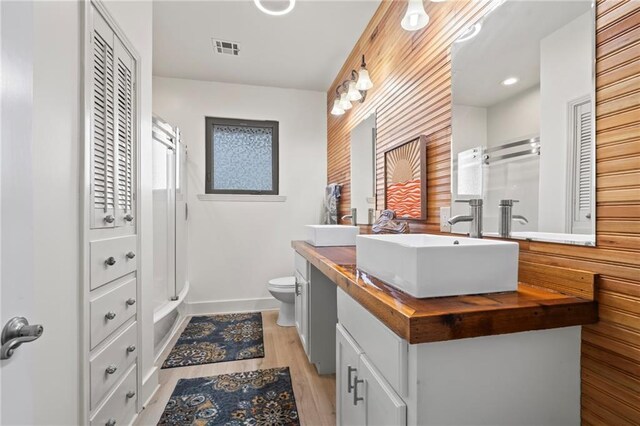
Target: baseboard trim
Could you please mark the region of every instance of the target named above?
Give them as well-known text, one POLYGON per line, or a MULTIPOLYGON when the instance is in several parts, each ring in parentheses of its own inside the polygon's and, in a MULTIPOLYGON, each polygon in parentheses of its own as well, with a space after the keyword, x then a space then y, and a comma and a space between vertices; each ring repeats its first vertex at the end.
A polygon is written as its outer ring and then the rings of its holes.
POLYGON ((179 311, 175 322, 172 328, 165 338, 163 343, 161 347, 155 355, 154 361, 157 365, 160 358, 168 346, 182 326, 189 318, 184 313, 179 311))
POLYGON ((252 312, 279 309, 279 301, 271 297, 265 298, 241 299, 232 300, 212 301, 190 302, 186 301, 184 305, 187 315, 198 315, 223 313, 246 312, 252 312))

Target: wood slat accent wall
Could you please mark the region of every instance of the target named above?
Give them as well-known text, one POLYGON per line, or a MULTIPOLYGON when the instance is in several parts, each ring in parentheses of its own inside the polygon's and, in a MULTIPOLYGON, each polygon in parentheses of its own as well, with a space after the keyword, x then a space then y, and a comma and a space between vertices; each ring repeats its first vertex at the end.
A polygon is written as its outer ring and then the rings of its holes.
MULTIPOLYGON (((600 305, 600 323, 583 328, 582 361, 582 416, 584 424, 640 425, 640 0, 599 0, 596 7, 596 52, 597 248, 528 242, 521 243, 521 259, 529 267, 533 264, 565 267, 599 273, 597 297, 600 305)), ((452 41, 468 26, 490 10, 491 3, 473 1, 425 2, 431 21, 426 30, 410 33, 401 29, 400 22, 406 7, 406 1, 383 1, 328 92, 328 112, 334 99, 334 86, 347 77, 352 68, 358 69, 361 54, 365 54, 374 86, 366 101, 338 118, 328 114, 328 182, 340 182, 344 187, 340 214, 348 214, 350 203, 350 131, 371 112, 377 112, 378 143, 377 166, 378 209, 382 208, 383 186, 383 152, 419 134, 428 136, 427 221, 412 226, 412 231, 438 232, 439 207, 450 205, 450 160, 451 104, 449 47, 452 41)))

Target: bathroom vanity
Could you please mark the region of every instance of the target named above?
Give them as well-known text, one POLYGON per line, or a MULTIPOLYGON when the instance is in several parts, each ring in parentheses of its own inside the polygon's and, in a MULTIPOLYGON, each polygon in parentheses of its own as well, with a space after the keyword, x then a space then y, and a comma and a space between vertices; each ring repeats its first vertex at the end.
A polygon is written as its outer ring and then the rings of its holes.
MULTIPOLYGON (((542 270, 520 262, 518 290, 492 294, 426 298, 415 298, 357 270, 355 247, 314 247, 305 242, 293 241, 297 270, 307 268, 311 274, 305 306, 332 312, 334 305, 337 310, 337 322, 330 323, 335 335, 335 369, 336 375, 337 425, 405 425, 484 424, 499 425, 528 424, 564 425, 580 423, 580 325, 597 322, 597 306, 593 298, 595 274, 552 267, 542 270), (324 289, 328 281, 337 287, 335 299, 315 300, 312 290, 317 280, 324 289), (537 286, 536 282, 547 287, 567 290, 568 295, 537 286)), ((308 347, 316 331, 308 329, 302 339, 308 347)), ((314 324, 318 319, 308 324, 327 330, 327 324, 314 324)), ((324 347, 332 344, 323 338, 324 347)))

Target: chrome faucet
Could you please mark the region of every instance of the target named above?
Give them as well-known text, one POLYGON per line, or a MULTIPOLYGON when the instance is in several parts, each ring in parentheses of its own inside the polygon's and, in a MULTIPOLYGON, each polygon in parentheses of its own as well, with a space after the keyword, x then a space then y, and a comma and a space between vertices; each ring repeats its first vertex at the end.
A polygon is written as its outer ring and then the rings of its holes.
POLYGON ((528 219, 521 215, 513 215, 512 212, 514 203, 519 202, 518 200, 504 199, 499 202, 499 217, 498 230, 499 236, 503 238, 510 238, 511 236, 512 221, 515 220, 522 224, 528 224, 528 219))
POLYGON ((455 200, 455 202, 461 202, 468 203, 470 207, 470 215, 457 215, 450 218, 447 222, 451 225, 461 222, 470 222, 469 238, 482 238, 483 234, 482 230, 483 226, 483 199, 471 199, 469 200, 455 200))
POLYGON ((351 208, 351 214, 342 216, 341 219, 344 220, 350 219, 351 223, 351 225, 356 226, 357 226, 357 208, 351 208))

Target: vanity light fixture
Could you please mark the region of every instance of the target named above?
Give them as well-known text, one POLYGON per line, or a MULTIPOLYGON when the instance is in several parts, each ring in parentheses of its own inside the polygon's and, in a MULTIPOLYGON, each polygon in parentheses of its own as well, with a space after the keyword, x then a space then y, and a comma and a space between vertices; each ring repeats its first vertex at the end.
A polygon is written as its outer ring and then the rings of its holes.
POLYGON ((459 43, 467 41, 477 36, 479 33, 482 27, 481 23, 478 22, 465 30, 457 40, 455 40, 455 43, 459 43))
POLYGON ((503 82, 502 80, 502 85, 506 86, 510 86, 515 84, 520 80, 516 77, 508 77, 510 78, 506 78, 503 82))
POLYGON ((423 28, 427 25, 429 21, 429 17, 424 9, 423 0, 409 0, 404 18, 402 19, 401 24, 402 28, 408 31, 415 31, 423 28))
POLYGON ((254 0, 255 4, 259 10, 266 14, 274 16, 280 16, 285 15, 292 11, 295 6, 296 0, 288 0, 288 6, 281 10, 272 10, 267 8, 262 4, 262 0, 254 0))
POLYGON ((359 101, 361 104, 365 100, 367 91, 373 87, 373 84, 371 80, 367 69, 364 55, 363 55, 360 69, 357 73, 354 69, 351 72, 350 79, 344 81, 336 87, 336 96, 331 113, 333 115, 341 115, 345 113, 345 111, 352 108, 352 102, 359 101))

